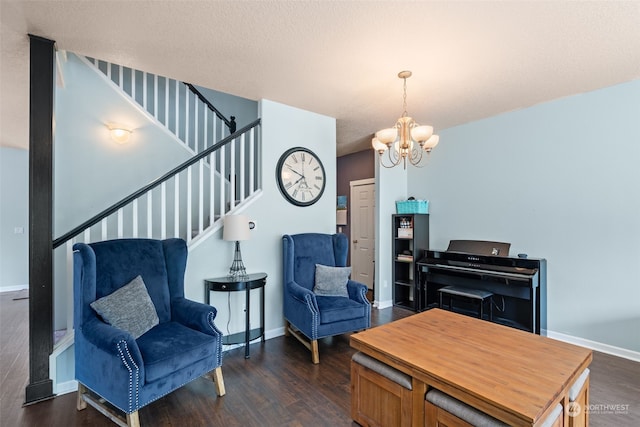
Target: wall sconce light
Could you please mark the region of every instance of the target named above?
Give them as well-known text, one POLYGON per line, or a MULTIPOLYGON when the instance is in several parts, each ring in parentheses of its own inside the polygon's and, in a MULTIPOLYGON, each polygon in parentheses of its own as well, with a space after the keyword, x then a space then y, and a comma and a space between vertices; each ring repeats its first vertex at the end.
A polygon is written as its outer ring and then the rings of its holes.
POLYGON ((129 141, 132 130, 126 128, 126 127, 119 125, 110 125, 109 128, 111 137, 116 143, 121 144, 127 143, 129 141))

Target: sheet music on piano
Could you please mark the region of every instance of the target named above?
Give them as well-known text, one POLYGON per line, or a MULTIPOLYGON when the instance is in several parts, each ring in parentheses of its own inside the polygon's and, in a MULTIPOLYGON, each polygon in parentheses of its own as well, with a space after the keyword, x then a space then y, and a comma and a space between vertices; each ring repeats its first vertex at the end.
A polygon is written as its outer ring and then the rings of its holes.
POLYGON ((509 243, 488 241, 470 240, 450 240, 447 252, 461 252, 479 255, 500 256, 508 256, 511 244, 509 243))

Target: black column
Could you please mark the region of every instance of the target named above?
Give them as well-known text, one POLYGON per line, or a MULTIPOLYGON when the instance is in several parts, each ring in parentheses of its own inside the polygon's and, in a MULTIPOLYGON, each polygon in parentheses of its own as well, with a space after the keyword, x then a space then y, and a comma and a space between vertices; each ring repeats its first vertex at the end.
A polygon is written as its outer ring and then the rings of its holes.
POLYGON ((29 383, 26 388, 25 399, 26 404, 53 397, 53 383, 49 376, 49 359, 53 345, 53 249, 52 245, 53 193, 53 132, 54 60, 55 42, 36 36, 30 35, 30 101, 29 134, 29 353, 29 383))

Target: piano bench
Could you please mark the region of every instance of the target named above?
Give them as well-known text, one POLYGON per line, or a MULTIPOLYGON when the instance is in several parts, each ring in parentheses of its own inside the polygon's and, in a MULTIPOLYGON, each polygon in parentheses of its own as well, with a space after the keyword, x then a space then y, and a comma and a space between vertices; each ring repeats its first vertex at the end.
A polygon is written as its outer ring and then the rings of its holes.
POLYGON ((489 291, 453 286, 446 286, 438 289, 439 299, 439 308, 444 308, 443 303, 443 296, 449 296, 449 302, 448 307, 449 311, 454 311, 453 303, 455 299, 460 299, 473 302, 478 305, 478 317, 483 320, 484 312, 484 306, 487 302, 489 306, 489 320, 493 320, 493 293, 489 291))

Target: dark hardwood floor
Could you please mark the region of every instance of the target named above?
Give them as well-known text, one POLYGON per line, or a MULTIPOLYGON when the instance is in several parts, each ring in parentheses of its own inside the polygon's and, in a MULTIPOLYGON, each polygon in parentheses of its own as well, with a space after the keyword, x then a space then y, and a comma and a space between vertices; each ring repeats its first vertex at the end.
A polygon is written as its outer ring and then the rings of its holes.
MULTIPOLYGON (((350 392, 349 363, 353 351, 349 345, 349 335, 320 340, 320 365, 312 365, 309 351, 292 337, 279 337, 251 346, 251 358, 245 361, 243 347, 224 353, 223 371, 227 394, 223 398, 216 397, 214 384, 206 378, 200 378, 140 410, 140 423, 145 426, 355 426, 350 417, 350 392)), ((28 300, 19 298, 27 296, 25 292, 0 293, 0 426, 113 426, 114 424, 91 407, 79 412, 75 408, 76 393, 65 394, 50 400, 23 407, 25 387, 28 379, 27 323, 28 319, 28 300)), ((640 426, 640 363, 596 352, 591 367, 591 426, 640 426)), ((372 310, 374 326, 413 314, 405 309, 372 310)))

